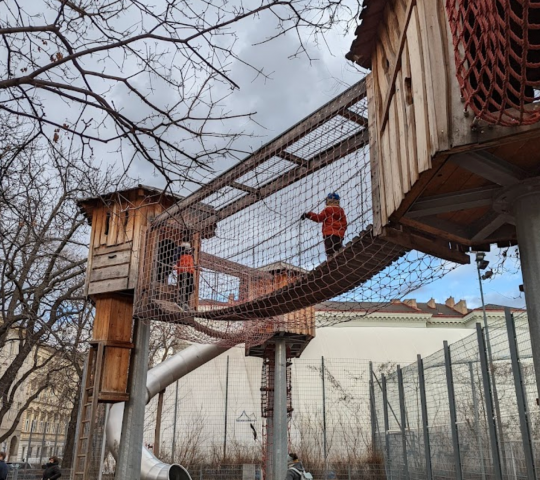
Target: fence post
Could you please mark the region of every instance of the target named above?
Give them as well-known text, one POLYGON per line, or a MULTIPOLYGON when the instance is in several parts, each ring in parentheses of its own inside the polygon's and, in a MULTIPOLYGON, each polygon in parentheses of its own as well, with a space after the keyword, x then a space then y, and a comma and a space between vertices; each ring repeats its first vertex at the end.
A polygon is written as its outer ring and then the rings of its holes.
POLYGON ((385 444, 385 450, 386 456, 385 460, 386 474, 387 479, 391 480, 392 477, 391 472, 390 447, 389 440, 389 421, 388 408, 387 391, 387 387, 386 376, 382 374, 382 384, 383 402, 384 422, 385 444))
POLYGON ((457 415, 455 401, 455 396, 453 378, 451 359, 450 348, 447 341, 443 341, 446 372, 450 418, 450 422, 453 444, 455 471, 455 476, 456 480, 462 480, 462 469, 460 452, 459 437, 457 423, 457 415))
POLYGON ((476 324, 477 336, 481 369, 482 373, 486 413, 492 456, 494 476, 496 480, 502 480, 502 474, 501 461, 498 442, 497 433, 496 421, 493 408, 493 402, 490 378, 486 352, 486 347, 482 328, 480 324, 476 324))
POLYGON ((229 356, 227 356, 226 369, 226 375, 225 402, 224 425, 224 433, 223 454, 223 458, 225 461, 227 454, 227 438, 228 416, 228 400, 229 378, 229 356))
POLYGON ((377 446, 376 429, 377 431, 376 412, 375 392, 374 387, 374 379, 373 364, 370 360, 369 365, 369 373, 370 377, 369 382, 370 404, 371 428, 371 437, 372 447, 373 451, 378 450, 377 446))
POLYGON ((404 471, 405 479, 408 480, 409 478, 408 458, 407 453, 406 423, 406 416, 405 403, 404 390, 402 370, 398 364, 397 369, 398 391, 400 410, 400 419, 401 427, 403 460, 404 464, 404 471))
POLYGON ((427 403, 425 383, 423 360, 419 354, 417 360, 419 384, 423 430, 424 448, 426 468, 426 480, 432 480, 433 476, 432 470, 430 441, 429 430, 429 421, 427 409, 427 403))
POLYGON ((514 319, 509 308, 505 308, 505 313, 510 352, 517 404, 519 414, 522 440, 522 444, 527 470, 527 476, 529 480, 536 480, 536 470, 530 432, 529 415, 523 385, 522 372, 520 366, 517 338, 515 328, 514 319))
POLYGON ((476 433, 478 441, 478 448, 480 456, 481 468, 482 474, 482 478, 485 480, 486 476, 485 467, 485 463, 483 449, 483 445, 480 428, 479 417, 478 401, 476 393, 476 387, 474 377, 474 373, 473 369, 472 362, 468 362, 469 364, 469 369, 471 384, 472 398, 473 400, 474 416, 476 433))
POLYGON ((174 413, 173 432, 172 445, 171 460, 174 464, 176 445, 176 435, 177 423, 178 401, 179 387, 179 383, 180 382, 176 381, 175 394, 174 413))
POLYGON ((323 418, 323 443, 324 465, 324 479, 326 480, 327 474, 327 434, 326 411, 326 406, 325 383, 325 368, 324 355, 321 358, 321 366, 322 388, 322 396, 323 418))

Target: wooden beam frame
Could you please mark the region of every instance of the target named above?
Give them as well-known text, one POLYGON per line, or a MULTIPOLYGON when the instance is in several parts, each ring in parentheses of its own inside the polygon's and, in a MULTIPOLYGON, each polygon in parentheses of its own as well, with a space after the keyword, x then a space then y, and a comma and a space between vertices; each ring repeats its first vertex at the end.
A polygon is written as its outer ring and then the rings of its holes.
POLYGON ((309 161, 305 159, 294 154, 288 152, 284 150, 282 150, 276 155, 279 157, 292 163, 294 163, 301 166, 307 166, 309 162, 309 161))
POLYGON ((306 167, 299 166, 287 172, 283 175, 271 181, 259 189, 256 196, 252 195, 245 196, 223 207, 215 215, 202 220, 198 226, 199 229, 203 229, 206 225, 210 225, 224 219, 275 193, 329 165, 349 154, 367 145, 369 141, 369 132, 365 129, 352 136, 316 155, 309 160, 309 165, 306 167))
POLYGON ((501 186, 511 186, 525 179, 527 175, 525 171, 493 154, 486 151, 472 151, 472 152, 453 154, 449 159, 451 162, 466 170, 501 186))
POLYGON ((470 264, 470 258, 467 254, 457 249, 456 246, 441 239, 434 239, 425 237, 410 231, 402 231, 389 227, 384 227, 383 232, 381 237, 385 240, 396 244, 408 249, 413 249, 450 261, 461 264, 470 264))
POLYGON ((295 125, 278 137, 265 145, 245 159, 186 198, 180 201, 155 218, 153 224, 159 223, 194 204, 198 204, 213 193, 230 184, 274 156, 279 156, 279 153, 326 122, 351 106, 357 103, 366 96, 366 83, 363 79, 316 111, 295 125))
POLYGON ((355 112, 348 109, 346 109, 339 113, 339 115, 351 121, 356 123, 361 126, 366 127, 368 126, 368 118, 365 117, 355 112))
POLYGON ((512 224, 513 220, 508 214, 500 214, 493 211, 481 219, 481 221, 477 224, 470 227, 470 235, 472 243, 482 241, 488 238, 503 225, 508 223, 512 224))
POLYGON ((449 212, 491 205, 493 199, 502 187, 494 186, 474 189, 427 197, 422 198, 412 205, 407 214, 408 217, 415 218, 429 216, 449 212))

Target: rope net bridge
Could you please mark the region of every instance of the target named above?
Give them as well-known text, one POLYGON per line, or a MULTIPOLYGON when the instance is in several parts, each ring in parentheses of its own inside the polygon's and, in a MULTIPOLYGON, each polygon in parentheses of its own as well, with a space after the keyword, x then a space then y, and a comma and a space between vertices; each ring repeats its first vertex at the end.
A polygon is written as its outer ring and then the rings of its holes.
POLYGON ((399 244, 375 235, 371 226, 373 222, 366 89, 362 80, 241 162, 154 219, 145 234, 143 260, 139 273, 135 311, 137 318, 177 323, 183 339, 206 343, 259 345, 279 331, 313 335, 315 324, 314 305, 333 300, 341 301, 339 311, 332 311, 331 304, 326 304, 325 315, 317 320, 317 327, 347 321, 346 302, 374 302, 372 312, 383 302, 399 297, 443 275, 453 268, 453 264, 406 248, 399 244))

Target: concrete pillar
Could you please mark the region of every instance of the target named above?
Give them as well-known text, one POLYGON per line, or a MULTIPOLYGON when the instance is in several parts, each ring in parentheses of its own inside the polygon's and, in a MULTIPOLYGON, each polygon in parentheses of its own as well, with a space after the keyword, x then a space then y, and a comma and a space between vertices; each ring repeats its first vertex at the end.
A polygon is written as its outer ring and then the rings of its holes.
POLYGON ((528 318, 532 347, 532 353, 536 376, 537 390, 540 385, 540 178, 536 177, 525 181, 504 190, 494 203, 494 209, 503 213, 509 213, 515 216, 517 236, 519 247, 528 318))
POLYGON ((275 338, 275 362, 274 385, 273 433, 273 480, 284 480, 287 472, 288 440, 287 415, 287 404, 286 353, 286 339, 282 338, 275 338))
POLYGON ((150 327, 149 322, 144 320, 135 320, 134 327, 134 341, 135 347, 132 353, 128 384, 129 393, 130 397, 124 408, 121 437, 116 469, 115 480, 139 480, 141 475, 141 465, 143 442, 145 408, 146 402, 146 381, 148 365, 150 327))

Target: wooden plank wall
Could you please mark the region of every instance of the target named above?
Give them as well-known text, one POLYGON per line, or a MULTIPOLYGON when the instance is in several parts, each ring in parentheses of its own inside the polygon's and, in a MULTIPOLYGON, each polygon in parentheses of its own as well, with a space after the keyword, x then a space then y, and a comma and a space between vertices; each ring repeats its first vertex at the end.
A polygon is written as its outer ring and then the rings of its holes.
POLYGON ((432 157, 438 152, 449 148, 450 110, 448 69, 449 61, 447 25, 443 2, 430 0, 395 0, 388 4, 379 32, 379 39, 372 61, 372 73, 368 83, 368 104, 370 123, 370 144, 372 151, 372 176, 375 232, 380 233, 382 228, 397 209, 421 173, 431 168, 432 157))

